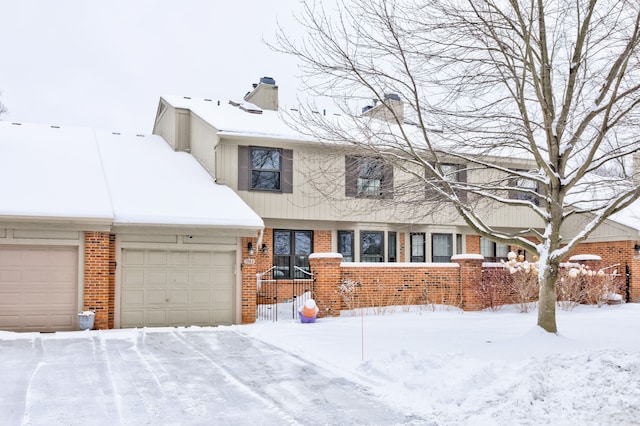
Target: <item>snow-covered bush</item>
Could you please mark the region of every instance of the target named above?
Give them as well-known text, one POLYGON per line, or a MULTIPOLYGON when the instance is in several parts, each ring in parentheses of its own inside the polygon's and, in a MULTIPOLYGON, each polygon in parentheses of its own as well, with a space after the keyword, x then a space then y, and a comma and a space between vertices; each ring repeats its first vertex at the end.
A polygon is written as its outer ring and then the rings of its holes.
POLYGON ((621 282, 615 269, 612 274, 608 274, 602 269, 597 271, 591 270, 588 266, 576 264, 573 264, 564 270, 558 288, 558 302, 561 308, 568 310, 572 309, 580 303, 601 306, 612 299, 622 299, 615 296, 621 291, 621 282))
POLYGON ((357 304, 358 296, 356 288, 361 286, 361 283, 357 281, 349 279, 343 279, 341 284, 338 288, 338 292, 340 296, 347 308, 347 310, 352 311, 358 308, 357 304))
POLYGON ((523 255, 518 256, 513 252, 509 252, 507 262, 502 262, 504 268, 508 269, 510 276, 508 283, 510 302, 518 306, 521 312, 526 313, 533 309, 537 306, 537 300, 539 295, 538 272, 538 261, 529 262, 525 260, 523 255))

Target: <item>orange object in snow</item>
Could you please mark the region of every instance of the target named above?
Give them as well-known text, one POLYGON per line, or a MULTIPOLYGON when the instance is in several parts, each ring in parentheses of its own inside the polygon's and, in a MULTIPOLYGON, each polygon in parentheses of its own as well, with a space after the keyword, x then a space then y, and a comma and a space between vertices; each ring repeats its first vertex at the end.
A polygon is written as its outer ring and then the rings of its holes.
POLYGON ((317 314, 317 308, 314 299, 310 299, 305 302, 305 303, 302 309, 301 314, 306 317, 308 318, 312 318, 316 316, 317 314))

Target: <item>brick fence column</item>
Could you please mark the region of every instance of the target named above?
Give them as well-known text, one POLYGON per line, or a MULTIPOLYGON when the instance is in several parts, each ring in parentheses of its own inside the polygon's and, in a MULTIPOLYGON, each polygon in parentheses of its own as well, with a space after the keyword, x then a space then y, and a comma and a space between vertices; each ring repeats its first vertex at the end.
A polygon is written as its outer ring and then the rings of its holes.
POLYGON ((107 329, 109 325, 110 310, 114 308, 109 305, 110 291, 110 234, 106 232, 85 232, 85 251, 84 262, 85 266, 84 277, 84 310, 90 310, 95 312, 94 329, 107 329))
POLYGON ((462 299, 461 304, 462 309, 466 311, 482 310, 482 303, 477 293, 477 289, 482 280, 482 264, 484 260, 484 256, 477 254, 462 254, 460 255, 455 255, 451 258, 451 262, 460 264, 460 275, 462 299))
POLYGON ((341 254, 337 253, 314 253, 309 256, 310 267, 314 277, 314 298, 319 309, 318 317, 333 316, 339 316, 341 301, 337 290, 341 282, 341 272, 340 265, 343 258, 341 254))
POLYGON ((241 280, 242 284, 241 295, 241 320, 242 324, 255 323, 257 315, 257 303, 256 299, 257 295, 257 266, 255 256, 249 256, 247 243, 250 241, 256 246, 256 242, 252 239, 242 239, 242 249, 241 280))

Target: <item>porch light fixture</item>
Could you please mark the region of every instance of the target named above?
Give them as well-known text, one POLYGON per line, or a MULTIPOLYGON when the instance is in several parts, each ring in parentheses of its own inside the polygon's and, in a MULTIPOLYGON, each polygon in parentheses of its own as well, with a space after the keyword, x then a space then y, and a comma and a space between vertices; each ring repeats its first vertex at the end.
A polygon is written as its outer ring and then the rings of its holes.
POLYGON ((637 254, 640 254, 640 244, 635 243, 637 244, 634 245, 634 249, 635 249, 637 254))
POLYGON ((250 242, 248 244, 248 252, 249 256, 254 256, 254 249, 253 244, 254 243, 250 242))
POLYGON ((262 244, 262 249, 261 249, 263 254, 268 254, 268 246, 266 244, 262 244))

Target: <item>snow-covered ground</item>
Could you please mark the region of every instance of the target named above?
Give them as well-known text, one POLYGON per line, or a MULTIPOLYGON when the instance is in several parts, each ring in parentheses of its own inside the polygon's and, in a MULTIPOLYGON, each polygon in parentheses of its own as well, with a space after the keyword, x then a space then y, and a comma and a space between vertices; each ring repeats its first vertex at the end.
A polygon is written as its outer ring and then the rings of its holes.
POLYGON ((507 308, 498 312, 464 313, 455 309, 397 308, 394 313, 321 319, 310 325, 291 320, 230 327, 91 331, 43 335, 0 332, 0 417, 14 424, 374 424, 501 425, 640 425, 640 303, 597 308, 585 306, 558 312, 559 335, 548 335, 535 327, 537 312, 521 314, 507 308))

